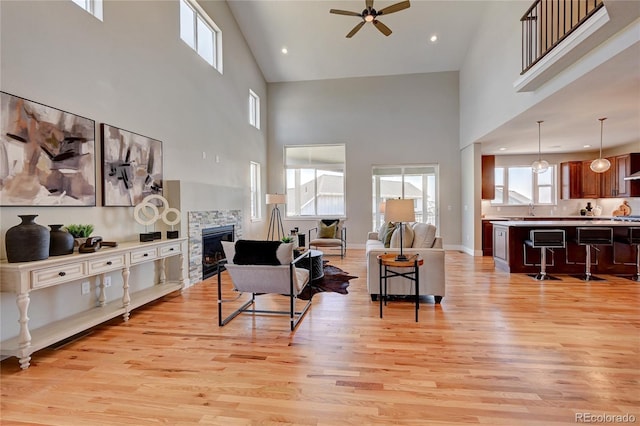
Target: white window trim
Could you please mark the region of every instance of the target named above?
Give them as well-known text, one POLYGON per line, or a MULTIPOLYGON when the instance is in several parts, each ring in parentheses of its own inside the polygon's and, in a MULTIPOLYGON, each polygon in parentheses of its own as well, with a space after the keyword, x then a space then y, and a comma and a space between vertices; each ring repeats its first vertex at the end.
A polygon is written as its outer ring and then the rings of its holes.
POLYGON ((255 92, 249 89, 249 124, 259 130, 260 128, 261 111, 260 98, 255 92), (253 108, 251 107, 253 102, 253 108))
POLYGON ((285 217, 298 220, 302 220, 313 219, 313 220, 334 218, 344 220, 346 220, 346 213, 347 207, 346 202, 347 198, 346 187, 347 189, 346 160, 346 144, 323 144, 321 145, 288 145, 284 146, 283 156, 284 160, 285 188, 285 194, 287 194, 288 189, 287 174, 287 170, 302 169, 313 169, 317 171, 319 169, 330 171, 342 172, 343 178, 343 191, 344 213, 340 215, 317 215, 317 205, 316 207, 316 214, 312 215, 290 215, 287 208, 285 208, 285 217), (344 162, 340 165, 332 164, 325 164, 319 163, 312 166, 288 166, 287 161, 286 152, 287 148, 307 147, 306 146, 314 147, 327 146, 344 146, 345 154, 344 162))
MULTIPOLYGON (((550 164, 549 168, 553 170, 552 184, 538 184, 538 174, 532 172, 532 206, 556 206, 558 201, 558 168, 556 164, 550 164), (551 197, 552 199, 550 203, 541 203, 539 200, 539 187, 551 187, 552 193, 551 197)), ((524 204, 510 204, 505 201, 505 197, 508 201, 508 190, 509 186, 508 171, 509 168, 526 168, 531 166, 529 165, 515 165, 501 166, 495 166, 496 169, 501 168, 504 170, 503 181, 503 185, 495 185, 496 189, 502 187, 503 198, 501 202, 496 202, 492 199, 490 203, 492 206, 509 207, 527 206, 524 204)))
POLYGON ((261 221, 263 220, 262 213, 262 204, 261 175, 261 170, 260 163, 252 161, 250 163, 250 187, 251 197, 250 204, 251 202, 250 211, 251 217, 250 219, 252 222, 261 221), (256 216, 253 215, 253 209, 254 205, 256 210, 256 216), (253 178, 255 174, 255 183, 253 178))
MULTIPOLYGON (((223 74, 223 55, 222 32, 220 28, 215 23, 198 3, 194 0, 178 0, 184 2, 195 11, 196 21, 198 17, 202 18, 215 35, 215 48, 212 66, 221 74, 223 74)), ((197 48, 197 23, 194 23, 194 30, 195 32, 194 37, 196 46, 192 48, 199 55, 197 48)))
POLYGON ((99 20, 103 22, 103 0, 72 0, 73 4, 74 3, 99 20))

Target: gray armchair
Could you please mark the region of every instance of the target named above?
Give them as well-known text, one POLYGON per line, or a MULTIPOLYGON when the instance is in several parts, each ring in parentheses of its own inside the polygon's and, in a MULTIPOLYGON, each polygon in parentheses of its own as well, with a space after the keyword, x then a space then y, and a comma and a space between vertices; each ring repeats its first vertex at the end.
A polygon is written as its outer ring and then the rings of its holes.
POLYGON ((347 246, 346 239, 346 228, 343 220, 335 219, 320 219, 317 227, 312 228, 308 231, 309 247, 312 248, 339 248, 341 258, 343 258, 346 253, 347 246))

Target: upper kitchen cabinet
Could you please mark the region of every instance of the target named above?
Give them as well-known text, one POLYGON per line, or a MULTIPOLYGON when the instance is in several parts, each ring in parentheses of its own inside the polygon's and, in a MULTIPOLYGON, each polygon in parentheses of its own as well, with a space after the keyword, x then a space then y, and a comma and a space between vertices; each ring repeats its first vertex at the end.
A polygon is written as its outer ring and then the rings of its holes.
POLYGON ((607 158, 611 163, 611 168, 602 175, 601 190, 601 197, 617 198, 632 197, 636 197, 640 196, 640 181, 636 180, 625 180, 625 178, 635 172, 640 170, 640 153, 631 153, 607 158))
POLYGON ((593 172, 590 167, 592 160, 582 161, 582 198, 600 198, 601 174, 593 172))
POLYGON ((599 198, 600 188, 600 175, 592 171, 589 166, 592 161, 570 161, 561 163, 561 199, 588 198, 599 198))
POLYGON ((495 156, 491 155, 486 156, 482 156, 482 189, 481 191, 483 200, 493 200, 495 197, 495 156))

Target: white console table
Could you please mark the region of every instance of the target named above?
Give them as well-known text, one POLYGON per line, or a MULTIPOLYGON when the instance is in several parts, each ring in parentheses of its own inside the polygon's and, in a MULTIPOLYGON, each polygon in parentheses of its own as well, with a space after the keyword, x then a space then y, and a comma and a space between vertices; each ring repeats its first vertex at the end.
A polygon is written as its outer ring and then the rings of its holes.
POLYGON ((139 243, 135 242, 120 243, 117 248, 103 247, 98 252, 86 254, 77 253, 53 257, 39 261, 14 263, 0 262, 0 291, 15 293, 19 314, 20 331, 18 336, 0 342, 0 354, 4 356, 14 356, 18 358, 22 369, 29 368, 32 353, 120 315, 128 322, 131 310, 185 287, 186 281, 183 265, 186 238, 139 243), (28 312, 30 300, 30 292, 86 278, 100 275, 99 294, 96 307, 54 322, 33 330, 29 330, 29 319, 28 312), (160 262, 160 281, 151 287, 129 294, 129 281, 130 267, 154 261, 160 262), (122 298, 106 303, 104 277, 106 273, 120 270, 123 278, 122 298), (178 255, 179 262, 178 281, 167 281, 167 258, 178 255))

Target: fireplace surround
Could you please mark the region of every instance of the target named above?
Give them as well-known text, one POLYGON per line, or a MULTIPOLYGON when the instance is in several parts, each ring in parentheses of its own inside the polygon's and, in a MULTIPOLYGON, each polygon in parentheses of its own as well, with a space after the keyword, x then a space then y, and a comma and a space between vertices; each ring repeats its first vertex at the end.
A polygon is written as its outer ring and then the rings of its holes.
POLYGON ((187 223, 189 240, 188 244, 189 258, 189 285, 195 284, 203 280, 203 250, 202 231, 208 228, 234 225, 234 241, 242 238, 243 232, 243 227, 242 210, 237 210, 223 210, 187 211, 187 223))

